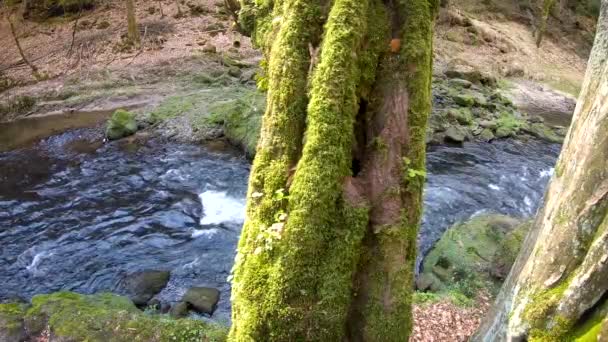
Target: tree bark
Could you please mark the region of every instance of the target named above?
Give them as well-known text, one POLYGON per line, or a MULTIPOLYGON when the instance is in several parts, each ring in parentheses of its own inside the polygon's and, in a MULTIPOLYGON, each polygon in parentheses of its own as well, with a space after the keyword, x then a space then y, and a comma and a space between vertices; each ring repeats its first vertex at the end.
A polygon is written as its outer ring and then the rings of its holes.
POLYGON ((233 271, 232 295, 233 323, 229 338, 233 341, 405 341, 411 332, 411 299, 417 235, 422 205, 422 189, 425 178, 425 131, 431 105, 432 25, 439 1, 431 0, 390 1, 374 0, 283 0, 256 5, 253 1, 241 0, 241 26, 250 30, 255 44, 264 51, 268 89, 268 102, 249 184, 247 214, 233 271), (397 52, 391 52, 391 40, 403 42, 397 52))
POLYGON ((537 48, 540 48, 545 33, 548 20, 551 13, 556 4, 557 0, 543 0, 542 5, 539 21, 537 28, 536 35, 536 44, 537 48))
POLYGON ((37 79, 39 78, 38 69, 35 65, 28 60, 23 50, 19 41, 15 27, 10 15, 10 14, 6 16, 9 23, 9 24, 12 36, 19 53, 24 62, 29 66, 32 71, 33 76, 37 79))
POLYGON ((567 341, 584 335, 594 342, 602 330, 602 324, 608 328, 608 301, 608 180, 608 0, 602 0, 602 7, 594 46, 590 59, 583 88, 566 141, 547 192, 543 209, 539 212, 534 227, 525 242, 524 247, 499 296, 492 318, 483 324, 474 341, 524 340, 567 341))
POLYGON ((130 42, 139 47, 140 43, 140 36, 139 29, 137 24, 135 11, 134 0, 126 0, 127 17, 128 29, 128 38, 130 42))
POLYGON ((180 18, 183 17, 183 12, 182 12, 180 4, 179 5, 179 0, 175 0, 175 2, 177 9, 177 13, 176 17, 180 18))

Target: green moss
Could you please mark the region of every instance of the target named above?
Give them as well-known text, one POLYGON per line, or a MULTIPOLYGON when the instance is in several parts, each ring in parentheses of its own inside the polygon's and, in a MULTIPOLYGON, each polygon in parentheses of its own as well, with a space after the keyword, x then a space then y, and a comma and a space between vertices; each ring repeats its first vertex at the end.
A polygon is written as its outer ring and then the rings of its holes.
POLYGON ((572 330, 572 335, 576 342, 597 342, 602 329, 605 324, 608 324, 608 301, 605 300, 597 305, 589 315, 585 316, 586 318, 583 322, 579 322, 572 330))
POLYGON ((526 306, 523 313, 523 318, 530 324, 531 328, 529 333, 530 341, 558 341, 570 339, 570 333, 575 322, 562 316, 552 317, 558 305, 570 283, 570 279, 565 279, 555 286, 551 288, 538 291, 531 296, 531 300, 526 306))
POLYGON ((166 99, 156 108, 151 112, 149 114, 149 120, 154 123, 156 123, 182 115, 188 112, 194 108, 196 103, 197 103, 196 96, 192 95, 190 96, 173 96, 166 99))
POLYGON ((497 121, 497 128, 495 133, 497 138, 515 137, 520 130, 524 125, 525 123, 521 120, 515 117, 512 113, 508 112, 503 112, 497 121))
POLYGON ((34 335, 39 333, 48 326, 53 335, 69 341, 83 341, 98 342, 113 341, 119 342, 148 341, 192 341, 196 340, 215 341, 224 341, 226 337, 226 328, 195 320, 174 320, 164 316, 147 315, 137 309, 128 298, 110 294, 82 295, 69 292, 60 292, 51 294, 35 296, 32 300, 32 305, 25 315, 26 325, 30 333, 34 335))
POLYGON ((460 108, 456 109, 452 109, 448 110, 448 116, 454 119, 460 124, 464 125, 468 125, 472 124, 474 119, 471 110, 468 108, 460 108))
MULTIPOLYGON (((309 43, 316 41, 321 28, 320 3, 301 0, 255 2, 258 10, 255 14, 255 39, 257 45, 262 45, 268 62, 264 71, 269 89, 268 104, 262 122, 262 128, 250 179, 247 212, 248 219, 243 228, 235 262, 233 286, 233 325, 231 331, 231 339, 237 341, 262 340, 290 340, 285 336, 302 336, 306 321, 297 318, 304 313, 284 302, 298 297, 304 288, 307 294, 302 300, 315 295, 316 286, 304 282, 295 282, 303 273, 312 276, 304 267, 294 267, 286 273, 278 269, 282 260, 291 260, 292 255, 283 255, 280 245, 287 245, 284 223, 276 221, 277 213, 289 214, 288 222, 292 221, 291 213, 287 210, 289 199, 276 200, 273 195, 278 191, 287 189, 290 172, 298 161, 301 151, 308 99, 306 95, 310 65, 309 43), (267 238, 258 238, 267 236, 274 231, 271 248, 266 248, 267 238), (266 14, 271 4, 274 8, 272 16, 266 14), (271 41, 264 36, 272 30, 271 41), (283 278, 287 273, 294 277, 283 278)), ((323 313, 310 309, 305 312, 313 317, 323 313)), ((318 254, 313 258, 303 258, 307 262, 321 260, 318 254)), ((319 336, 329 332, 319 329, 319 336)), ((312 247, 310 253, 318 250, 312 247)), ((307 236, 303 234, 302 239, 306 240, 307 236)))
POLYGON ((8 341, 13 340, 20 340, 23 332, 23 318, 28 305, 21 303, 8 303, 6 304, 0 304, 0 340, 4 340, 8 341))
POLYGON ((137 126, 136 117, 134 113, 125 110, 119 109, 114 112, 109 120, 107 124, 106 131, 106 137, 111 140, 119 139, 133 134, 137 131, 137 126))
POLYGON ((508 273, 521 246, 522 240, 531 225, 527 224, 520 225, 517 220, 501 215, 477 216, 466 223, 458 224, 448 230, 425 258, 423 264, 423 272, 419 276, 429 280, 423 285, 432 291, 443 293, 453 291, 463 294, 469 298, 474 298, 480 288, 484 288, 491 293, 497 293, 502 281, 508 273))
POLYGON ((461 106, 466 107, 472 107, 475 103, 475 99, 472 95, 468 94, 458 94, 453 97, 455 103, 461 106))
POLYGON ((245 92, 245 93, 237 99, 229 101, 218 103, 211 107, 207 121, 212 124, 223 126, 225 136, 233 143, 243 148, 247 154, 251 156, 255 155, 255 151, 259 137, 263 112, 265 105, 265 97, 262 93, 255 91, 245 92))
POLYGON ((556 134, 551 128, 542 123, 533 123, 528 125, 524 126, 524 131, 528 133, 537 138, 553 143, 561 143, 564 139, 556 134))

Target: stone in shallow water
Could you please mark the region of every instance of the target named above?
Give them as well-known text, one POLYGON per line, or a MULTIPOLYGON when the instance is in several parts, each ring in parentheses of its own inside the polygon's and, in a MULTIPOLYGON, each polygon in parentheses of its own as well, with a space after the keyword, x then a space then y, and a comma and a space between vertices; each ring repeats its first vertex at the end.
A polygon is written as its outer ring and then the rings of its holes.
POLYGON ((173 306, 171 308, 169 311, 170 315, 175 318, 182 318, 187 316, 188 314, 188 304, 182 301, 177 303, 173 306))
POLYGON ((124 280, 124 287, 134 304, 138 306, 145 306, 151 298, 162 290, 168 283, 170 276, 170 271, 161 271, 147 270, 144 271, 133 273, 127 276, 124 280))
POLYGON ((216 308, 217 304, 219 300, 220 294, 219 290, 214 288, 200 287, 192 287, 185 293, 182 299, 184 303, 185 302, 189 304, 198 312, 207 314, 212 315, 216 308))

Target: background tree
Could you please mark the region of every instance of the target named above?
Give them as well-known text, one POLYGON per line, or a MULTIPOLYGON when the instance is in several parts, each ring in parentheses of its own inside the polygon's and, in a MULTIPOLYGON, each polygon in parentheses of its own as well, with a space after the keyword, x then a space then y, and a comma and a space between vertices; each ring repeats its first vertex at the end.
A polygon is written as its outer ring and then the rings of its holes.
POLYGON ((539 22, 536 32, 536 46, 540 48, 542 41, 546 28, 549 17, 552 12, 553 8, 556 6, 557 0, 543 0, 542 3, 541 11, 540 15, 539 22))
POLYGON ((241 24, 265 54, 265 74, 260 83, 268 88, 268 101, 249 185, 247 213, 235 263, 232 293, 233 324, 229 338, 234 341, 339 341, 346 337, 352 341, 406 341, 411 331, 411 299, 417 235, 422 206, 422 190, 425 178, 425 142, 427 119, 431 107, 432 27, 439 0, 384 1, 380 0, 287 0, 262 2, 243 0, 240 14, 241 24))
POLYGON ((181 0, 175 0, 175 2, 177 9, 177 13, 175 17, 178 18, 179 18, 183 17, 183 13, 181 9, 179 1, 181 0))
POLYGON ((136 19, 134 0, 125 0, 126 2, 127 15, 128 31, 128 37, 129 41, 137 46, 140 45, 140 34, 136 19))
POLYGON ((608 330, 608 178, 608 0, 603 0, 594 47, 592 51, 582 91, 565 144, 546 195, 544 207, 539 213, 533 228, 515 265, 498 299, 493 317, 483 325, 475 340, 480 341, 522 340, 565 341, 584 336, 590 341, 598 341, 598 335, 604 331, 604 339, 608 330))
POLYGON ((7 9, 8 14, 7 15, 7 21, 8 21, 12 36, 20 56, 24 62, 31 70, 34 78, 38 79, 40 76, 38 69, 26 56, 24 51, 19 41, 18 35, 9 10, 7 9))

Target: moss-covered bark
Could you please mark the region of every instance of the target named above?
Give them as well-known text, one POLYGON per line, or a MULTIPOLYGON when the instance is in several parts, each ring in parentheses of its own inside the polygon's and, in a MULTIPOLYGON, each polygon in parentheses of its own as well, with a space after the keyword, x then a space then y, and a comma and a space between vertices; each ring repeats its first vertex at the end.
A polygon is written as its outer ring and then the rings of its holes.
POLYGON ((484 325, 478 336, 477 340, 496 341, 512 338, 523 338, 534 341, 564 341, 573 339, 576 331, 582 326, 586 326, 605 301, 608 288, 608 168, 608 66, 608 1, 604 0, 596 39, 584 85, 564 147, 556 168, 557 172, 550 185, 546 196, 544 208, 540 211, 531 233, 526 240, 525 247, 501 294, 494 318, 484 325))
POLYGON ((438 3, 427 0, 404 1, 358 0, 312 1, 284 0, 280 1, 241 1, 241 25, 251 31, 255 41, 265 53, 268 93, 268 103, 250 182, 246 220, 235 263, 233 283, 233 325, 229 338, 234 341, 339 341, 347 336, 353 340, 406 340, 411 330, 410 308, 417 229, 420 220, 425 164, 425 130, 430 108, 432 24, 438 3), (390 52, 390 42, 396 38, 402 41, 401 50, 390 52))
POLYGON ((546 29, 548 20, 553 8, 556 6, 557 0, 543 0, 541 9, 540 14, 538 27, 536 29, 536 46, 540 48, 546 29))

